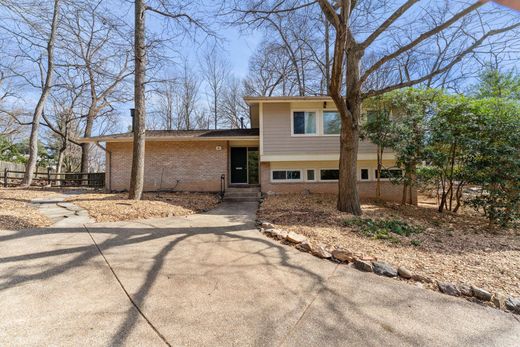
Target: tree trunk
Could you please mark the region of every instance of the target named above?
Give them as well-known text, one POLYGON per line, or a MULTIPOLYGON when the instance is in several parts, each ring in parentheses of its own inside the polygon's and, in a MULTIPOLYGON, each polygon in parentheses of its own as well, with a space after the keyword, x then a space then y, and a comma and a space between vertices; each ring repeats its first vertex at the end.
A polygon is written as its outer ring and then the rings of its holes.
POLYGON ((29 156, 21 186, 26 187, 30 186, 32 182, 35 169, 37 164, 38 154, 38 147, 39 127, 41 116, 43 112, 46 100, 50 92, 53 79, 54 69, 54 48, 59 16, 59 0, 54 0, 53 17, 52 19, 51 30, 47 44, 47 73, 40 97, 34 112, 33 117, 29 143, 29 156))
POLYGON ((129 194, 129 199, 140 200, 142 196, 144 181, 145 138, 145 79, 146 57, 145 34, 145 9, 144 0, 135 0, 135 24, 134 41, 135 69, 134 90, 135 108, 134 125, 133 152, 131 178, 129 194))
POLYGON ((376 187, 376 198, 379 199, 381 195, 381 183, 380 179, 382 167, 382 162, 383 148, 380 144, 377 147, 377 168, 376 187))
MULTIPOLYGON (((81 146, 82 153, 81 154, 81 164, 80 171, 83 173, 88 173, 89 171, 90 152, 91 148, 91 143, 82 143, 81 146)), ((87 115, 86 124, 84 132, 84 137, 90 137, 92 134, 93 125, 95 116, 95 112, 91 107, 87 115)))

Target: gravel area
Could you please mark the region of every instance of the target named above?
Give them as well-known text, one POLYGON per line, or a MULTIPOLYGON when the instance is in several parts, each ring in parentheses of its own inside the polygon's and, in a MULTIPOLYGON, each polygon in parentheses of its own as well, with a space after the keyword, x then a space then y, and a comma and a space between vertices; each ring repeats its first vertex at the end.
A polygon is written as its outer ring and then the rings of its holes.
POLYGON ((67 200, 87 210, 90 216, 98 222, 107 222, 150 218, 188 215, 206 211, 215 207, 219 203, 219 199, 216 194, 194 193, 144 193, 142 200, 138 201, 128 200, 128 194, 124 193, 113 194, 97 193, 87 193, 69 197, 67 200))
POLYGON ((51 198, 59 195, 55 192, 36 189, 0 188, 0 230, 17 230, 38 227, 44 227, 49 226, 53 223, 48 218, 39 213, 37 208, 30 205, 32 199, 41 198, 51 198))
POLYGON ((458 214, 437 212, 435 203, 430 200, 422 199, 418 206, 402 206, 392 203, 363 203, 363 219, 382 220, 399 220, 415 228, 420 231, 407 236, 392 234, 389 239, 379 239, 365 234, 353 223, 349 223, 354 217, 348 214, 339 212, 335 209, 336 196, 329 194, 312 194, 310 195, 286 195, 270 196, 265 199, 258 213, 258 219, 272 223, 278 228, 303 234, 310 239, 324 244, 330 247, 339 247, 364 256, 373 257, 397 266, 404 266, 416 273, 437 281, 465 284, 472 284, 491 291, 520 297, 520 231, 517 227, 508 229, 490 228, 486 220, 469 210, 464 210, 458 214))

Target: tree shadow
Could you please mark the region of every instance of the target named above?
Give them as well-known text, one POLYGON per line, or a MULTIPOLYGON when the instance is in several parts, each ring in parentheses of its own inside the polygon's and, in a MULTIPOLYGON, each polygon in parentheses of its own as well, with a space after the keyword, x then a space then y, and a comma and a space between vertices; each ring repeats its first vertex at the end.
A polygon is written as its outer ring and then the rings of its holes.
MULTIPOLYGON (((116 333, 112 336, 111 345, 121 345, 125 343, 141 317, 141 313, 153 287, 164 268, 167 257, 181 244, 192 238, 204 235, 212 235, 216 236, 215 247, 228 248, 237 254, 225 266, 232 270, 247 272, 249 265, 239 262, 244 257, 256 256, 263 266, 277 268, 281 267, 309 279, 311 298, 294 289, 273 272, 269 272, 273 282, 288 294, 298 298, 294 309, 284 314, 283 319, 300 316, 282 337, 284 341, 290 340, 307 314, 307 309, 317 300, 323 301, 330 323, 324 324, 320 334, 335 334, 339 336, 344 333, 345 325, 359 330, 359 338, 364 340, 369 345, 378 345, 386 343, 380 334, 369 334, 373 330, 378 330, 387 323, 384 318, 366 313, 365 307, 349 297, 349 293, 345 293, 330 284, 330 279, 336 276, 334 272, 313 270, 305 265, 305 261, 321 261, 310 258, 302 262, 300 257, 311 257, 263 236, 254 229, 254 223, 251 216, 242 213, 239 208, 236 215, 226 214, 218 209, 207 214, 222 216, 222 225, 200 226, 164 226, 160 219, 141 221, 138 228, 132 223, 127 227, 115 227, 108 223, 104 225, 90 225, 86 228, 42 229, 33 229, 0 236, 0 242, 35 237, 45 234, 69 234, 89 232, 96 244, 83 245, 54 250, 36 252, 19 255, 0 257, 0 264, 22 262, 26 260, 43 259, 61 255, 75 255, 72 259, 30 275, 17 275, 12 272, 5 273, 1 278, 6 280, 0 284, 0 291, 12 288, 23 283, 45 280, 78 268, 90 260, 100 255, 97 246, 103 254, 120 251, 122 247, 141 244, 152 241, 164 240, 155 254, 142 282, 134 293, 127 293, 133 305, 126 313, 123 321, 117 328, 116 333), (253 254, 251 250, 233 248, 233 242, 251 242, 256 246, 253 254), (353 317, 362 317, 376 325, 360 327, 353 317), (343 310, 336 304, 341 301, 349 309, 343 310), (342 324, 333 324, 334 320, 342 324)), ((277 326, 275 322, 268 320, 262 326, 258 336, 269 336, 277 326)), ((407 344, 417 344, 416 337, 393 331, 392 334, 407 344)), ((398 297, 383 304, 388 310, 394 305, 404 305, 409 298, 398 297)), ((201 276, 208 276, 213 271, 218 271, 223 265, 216 264, 211 266, 205 265, 209 267, 201 276)), ((156 332, 160 333, 151 320, 143 316, 156 332)), ((117 277, 118 268, 113 268, 114 273, 117 277)), ((422 324, 428 325, 427 317, 422 324)), ((378 305, 372 302, 366 305, 378 305)))

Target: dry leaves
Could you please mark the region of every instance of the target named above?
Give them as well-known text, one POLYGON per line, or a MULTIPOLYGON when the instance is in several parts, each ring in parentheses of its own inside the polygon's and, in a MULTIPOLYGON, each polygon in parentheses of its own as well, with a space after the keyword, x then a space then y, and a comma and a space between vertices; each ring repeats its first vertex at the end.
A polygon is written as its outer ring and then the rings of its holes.
POLYGON ((448 213, 438 214, 432 201, 425 201, 417 206, 402 206, 391 203, 364 203, 362 206, 364 214, 362 218, 383 219, 398 219, 423 228, 424 232, 407 237, 395 235, 399 243, 370 239, 348 227, 343 227, 342 221, 353 217, 335 210, 336 196, 328 194, 313 194, 309 195, 281 195, 267 197, 259 211, 259 219, 268 221, 283 229, 300 233, 312 239, 332 247, 340 247, 369 256, 373 256, 398 266, 405 266, 416 273, 430 277, 434 280, 458 283, 469 283, 493 291, 520 297, 520 229, 489 229, 487 221, 468 209, 458 214, 448 213))
POLYGON ((55 192, 33 189, 0 188, 0 230, 17 230, 38 227, 43 227, 51 225, 52 223, 49 219, 39 213, 36 207, 33 207, 30 203, 32 199, 41 198, 48 198, 58 196, 55 192))
POLYGON ((66 199, 87 210, 90 216, 94 218, 97 222, 106 222, 174 216, 181 216, 206 211, 214 207, 218 204, 219 200, 217 196, 213 194, 195 193, 144 193, 141 201, 128 200, 128 194, 114 194, 95 193, 91 194, 83 194, 74 196, 66 199))

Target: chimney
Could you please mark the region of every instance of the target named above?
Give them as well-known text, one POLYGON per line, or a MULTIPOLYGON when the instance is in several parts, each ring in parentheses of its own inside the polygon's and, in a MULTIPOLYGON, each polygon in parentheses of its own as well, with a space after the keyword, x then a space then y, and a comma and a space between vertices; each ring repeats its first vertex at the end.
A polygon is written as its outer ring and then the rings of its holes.
POLYGON ((131 108, 130 110, 130 114, 132 119, 131 126, 131 132, 134 132, 135 116, 135 108, 131 108))
POLYGON ((244 117, 240 117, 241 129, 244 129, 244 117))

